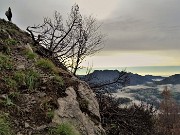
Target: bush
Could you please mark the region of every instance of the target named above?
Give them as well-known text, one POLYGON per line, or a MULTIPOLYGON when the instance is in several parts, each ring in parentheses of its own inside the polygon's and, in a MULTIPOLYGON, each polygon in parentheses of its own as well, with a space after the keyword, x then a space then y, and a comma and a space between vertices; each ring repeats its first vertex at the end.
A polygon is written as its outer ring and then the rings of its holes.
POLYGON ((80 135, 78 131, 74 128, 75 127, 68 123, 63 123, 59 125, 55 128, 50 130, 49 134, 52 135, 80 135))
POLYGON ((99 103, 100 112, 102 123, 102 125, 105 130, 107 135, 140 135, 138 134, 145 135, 155 135, 155 128, 156 124, 155 115, 155 111, 153 107, 154 106, 143 104, 139 105, 135 105, 135 104, 129 107, 120 108, 119 105, 120 105, 118 99, 114 98, 112 95, 108 95, 100 94, 96 96, 99 103))

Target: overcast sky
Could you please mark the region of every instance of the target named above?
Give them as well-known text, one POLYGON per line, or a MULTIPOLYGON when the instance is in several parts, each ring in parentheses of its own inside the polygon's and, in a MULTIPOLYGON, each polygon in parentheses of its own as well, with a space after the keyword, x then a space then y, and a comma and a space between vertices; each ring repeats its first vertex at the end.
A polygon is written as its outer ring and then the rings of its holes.
POLYGON ((105 44, 105 48, 98 54, 91 58, 88 58, 88 62, 93 62, 93 67, 116 67, 121 66, 125 67, 130 66, 175 66, 180 65, 180 44, 180 0, 0 0, 0 18, 6 18, 4 13, 10 5, 13 13, 12 21, 20 27, 20 28, 25 29, 28 25, 41 24, 43 20, 43 17, 52 17, 55 10, 59 12, 64 16, 67 16, 71 9, 71 6, 75 4, 75 3, 79 4, 80 10, 83 15, 93 15, 98 21, 102 23, 101 31, 107 35, 105 44))

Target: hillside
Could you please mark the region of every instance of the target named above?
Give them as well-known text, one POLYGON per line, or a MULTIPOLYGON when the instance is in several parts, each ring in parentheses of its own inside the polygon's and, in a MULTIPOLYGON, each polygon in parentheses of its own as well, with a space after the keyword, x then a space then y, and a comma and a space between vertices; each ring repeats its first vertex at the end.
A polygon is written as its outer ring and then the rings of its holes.
POLYGON ((157 84, 171 84, 175 85, 176 84, 180 84, 180 74, 176 74, 171 76, 170 76, 166 78, 161 81, 157 82, 157 84))
MULTIPOLYGON (((118 78, 118 77, 120 73, 118 70, 95 70, 95 71, 91 73, 88 75, 81 77, 85 80, 88 80, 88 83, 91 85, 95 85, 111 82, 117 78, 118 78)), ((158 76, 146 75, 144 76, 136 74, 131 73, 127 73, 128 79, 129 77, 128 81, 129 80, 126 85, 131 86, 146 84, 148 82, 154 82, 154 80, 160 79, 160 80, 164 79, 164 77, 158 76)), ((109 88, 106 88, 108 91, 115 92, 119 89, 123 87, 118 83, 115 83, 111 85, 106 86, 109 88)))
POLYGON ((0 130, 0 134, 5 135, 15 134, 20 135, 56 135, 65 132, 65 130, 70 132, 74 135, 78 134, 87 135, 101 135, 105 133, 101 126, 100 121, 99 106, 94 93, 85 82, 81 81, 70 73, 60 67, 58 67, 50 60, 42 57, 36 53, 37 48, 34 46, 30 36, 27 32, 23 31, 14 24, 10 22, 0 19, 0 109, 0 127, 4 127, 0 130))

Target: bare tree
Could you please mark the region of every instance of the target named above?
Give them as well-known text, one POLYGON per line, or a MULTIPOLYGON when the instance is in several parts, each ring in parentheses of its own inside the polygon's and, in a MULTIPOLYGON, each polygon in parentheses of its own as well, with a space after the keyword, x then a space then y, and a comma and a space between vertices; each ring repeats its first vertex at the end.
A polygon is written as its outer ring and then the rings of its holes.
POLYGON ((68 68, 75 74, 80 67, 80 65, 85 58, 86 57, 93 54, 102 49, 101 45, 104 36, 99 32, 98 31, 100 26, 96 24, 98 23, 97 22, 93 17, 83 18, 79 11, 79 6, 75 4, 76 5, 72 6, 71 12, 67 20, 63 21, 61 14, 56 11, 54 15, 54 20, 53 20, 47 17, 44 20, 43 24, 31 27, 26 28, 30 33, 35 44, 45 48, 47 54, 47 51, 49 56, 59 60, 62 63, 68 68))
POLYGON ((87 55, 88 56, 92 55, 94 54, 100 50, 102 49, 101 43, 103 42, 104 35, 100 33, 99 32, 100 25, 98 25, 96 19, 90 16, 90 17, 84 19, 79 25, 78 31, 75 32, 77 32, 75 38, 76 43, 77 45, 71 50, 73 51, 72 53, 74 54, 71 60, 72 71, 74 75, 77 71, 80 67, 81 69, 80 65, 87 55))

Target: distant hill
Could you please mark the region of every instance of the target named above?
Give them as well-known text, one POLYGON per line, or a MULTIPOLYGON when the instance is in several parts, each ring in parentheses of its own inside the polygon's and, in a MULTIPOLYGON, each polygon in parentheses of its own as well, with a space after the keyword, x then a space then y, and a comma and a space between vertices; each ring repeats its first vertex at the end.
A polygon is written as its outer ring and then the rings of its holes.
MULTIPOLYGON (((82 77, 83 79, 87 81, 87 79, 90 85, 93 84, 100 84, 108 82, 112 82, 113 80, 117 78, 120 72, 121 71, 115 70, 96 70, 88 75, 82 77)), ((154 82, 154 80, 160 80, 164 79, 164 77, 158 76, 147 75, 143 76, 137 74, 129 73, 128 72, 129 80, 129 84, 126 85, 139 85, 144 84, 148 82, 154 82)), ((114 84, 109 86, 108 87, 107 89, 111 91, 114 91, 123 86, 120 85, 118 84, 114 84)))
POLYGON ((130 84, 128 85, 139 85, 144 84, 148 82, 154 82, 156 80, 162 80, 166 77, 157 76, 147 75, 144 76, 136 74, 130 73, 129 74, 130 80, 130 84))
MULTIPOLYGON (((104 84, 110 82, 111 82, 118 77, 118 76, 120 72, 117 70, 95 70, 95 71, 85 76, 81 76, 82 80, 84 80, 91 86, 99 85, 104 84)), ((109 85, 105 87, 102 88, 105 90, 107 90, 112 92, 113 90, 113 93, 115 89, 116 90, 121 87, 119 84, 112 84, 110 85, 109 85)))
POLYGON ((157 82, 157 84, 180 84, 180 74, 177 74, 170 76, 166 78, 161 81, 157 82))

